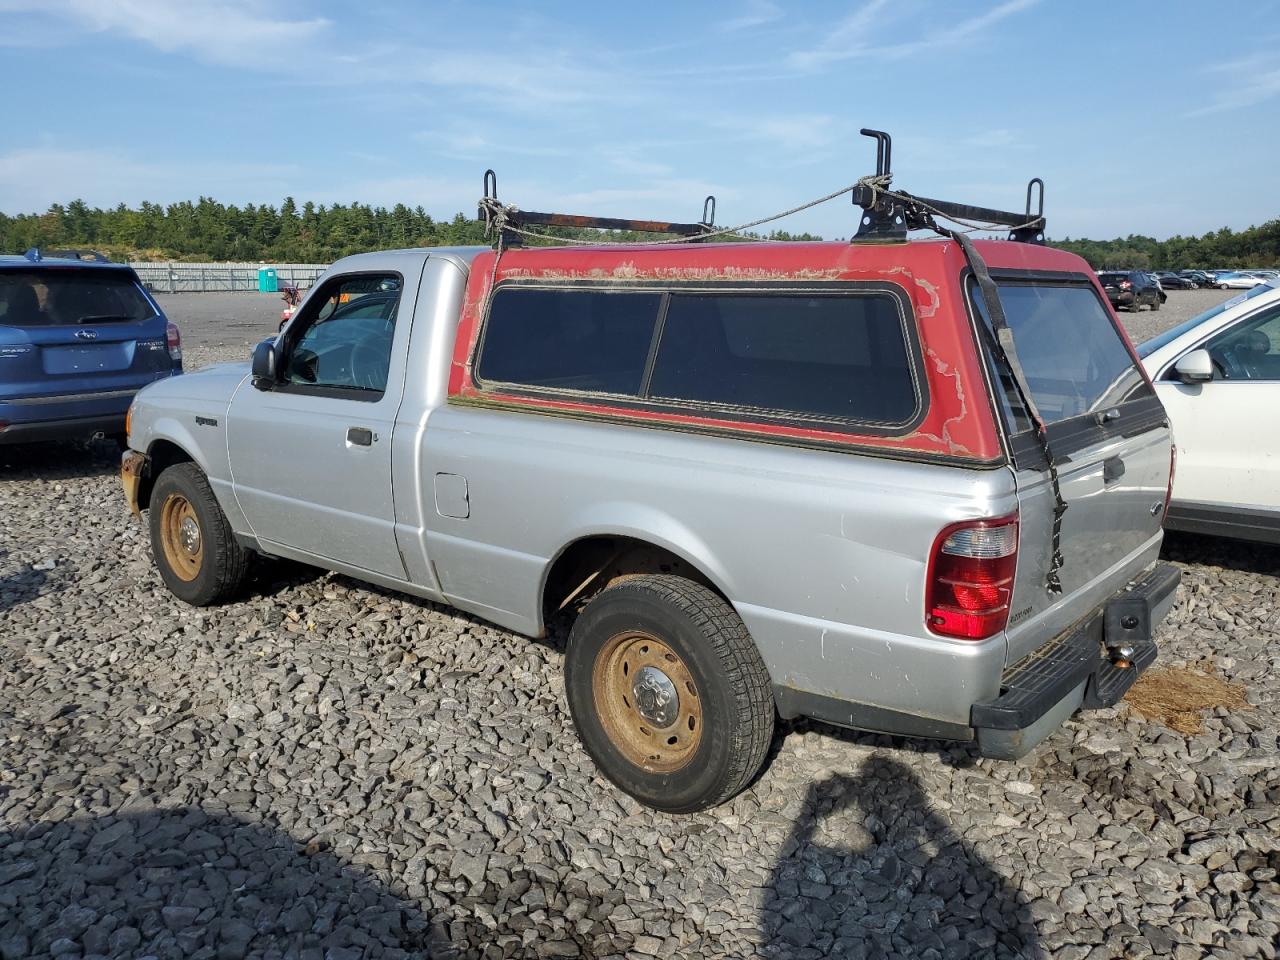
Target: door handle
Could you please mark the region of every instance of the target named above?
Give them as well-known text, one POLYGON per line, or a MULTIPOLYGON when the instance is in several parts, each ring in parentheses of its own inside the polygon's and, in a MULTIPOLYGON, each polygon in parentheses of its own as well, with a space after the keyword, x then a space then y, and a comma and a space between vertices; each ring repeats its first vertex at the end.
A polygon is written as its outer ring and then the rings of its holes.
POLYGON ((353 427, 347 428, 346 439, 349 444, 364 446, 370 446, 375 438, 371 429, 363 427, 353 427))
POLYGON ((1114 456, 1104 461, 1104 466, 1103 473, 1104 483, 1110 483, 1120 479, 1124 476, 1126 469, 1124 462, 1119 456, 1114 456))

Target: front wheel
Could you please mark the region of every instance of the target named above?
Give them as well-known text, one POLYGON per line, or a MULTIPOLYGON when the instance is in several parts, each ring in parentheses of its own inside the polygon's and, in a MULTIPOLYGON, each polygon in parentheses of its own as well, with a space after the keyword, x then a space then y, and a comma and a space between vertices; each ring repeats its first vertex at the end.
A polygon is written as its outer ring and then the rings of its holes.
POLYGON ((1230 288, 1229 287, 1228 284, 1224 283, 1222 283, 1218 285, 1218 289, 1222 290, 1226 290, 1230 288))
POLYGON ((149 526, 154 558, 164 583, 175 596, 194 606, 212 605, 228 599, 240 590, 247 576, 251 552, 236 541, 226 517, 216 500, 204 474, 196 464, 187 462, 175 465, 164 470, 156 480, 150 497, 149 526))
POLYGON ((566 688, 571 713, 583 744, 604 775, 624 791, 650 807, 673 813, 690 813, 720 804, 741 791, 762 767, 773 737, 775 711, 768 673, 743 622, 725 600, 705 586, 675 575, 634 576, 605 589, 590 602, 571 630, 566 656, 566 688))

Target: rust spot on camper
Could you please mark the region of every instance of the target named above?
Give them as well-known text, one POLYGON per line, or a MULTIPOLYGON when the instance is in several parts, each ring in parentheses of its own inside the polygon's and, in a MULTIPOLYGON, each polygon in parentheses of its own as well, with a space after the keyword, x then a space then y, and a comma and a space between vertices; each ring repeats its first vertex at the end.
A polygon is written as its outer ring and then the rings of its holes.
POLYGON ((657 280, 695 282, 706 281, 808 281, 833 280, 839 278, 840 270, 836 267, 819 269, 804 268, 792 270, 726 266, 705 267, 661 266, 638 268, 634 262, 625 261, 609 270, 601 268, 580 269, 528 268, 517 267, 502 271, 501 280, 538 280, 547 282, 593 280, 600 281, 614 281, 657 280))
POLYGON ((917 314, 922 319, 932 318, 937 312, 940 305, 940 297, 936 286, 928 281, 915 276, 914 282, 928 297, 928 303, 917 304, 917 314))
POLYGON ((957 404, 956 413, 944 421, 941 427, 940 435, 924 434, 945 445, 952 454, 969 455, 973 452, 964 444, 954 440, 951 434, 951 425, 963 422, 967 415, 967 399, 959 370, 945 361, 931 347, 926 347, 925 351, 937 374, 953 383, 957 404))

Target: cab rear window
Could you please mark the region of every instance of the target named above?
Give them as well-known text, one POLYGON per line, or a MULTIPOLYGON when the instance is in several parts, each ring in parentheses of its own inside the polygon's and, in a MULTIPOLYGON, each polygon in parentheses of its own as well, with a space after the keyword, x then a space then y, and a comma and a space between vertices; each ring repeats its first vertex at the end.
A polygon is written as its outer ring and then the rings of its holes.
MULTIPOLYGON (((1042 285, 1034 283, 1000 282, 1000 298, 1034 402, 1048 425, 1103 411, 1135 399, 1151 396, 1152 391, 1093 287, 1087 284, 1042 285)), ((969 281, 970 299, 987 330, 987 359, 993 380, 1002 386, 996 392, 1012 431, 1016 434, 1032 428, 1009 375, 995 364, 990 350, 991 324, 975 282, 969 281)))
POLYGON ((123 271, 72 268, 35 271, 0 271, 0 325, 15 327, 69 326, 145 320, 155 315, 155 311, 130 274, 123 271))
POLYGON ((904 313, 897 298, 882 292, 820 294, 659 291, 558 290, 515 288, 499 291, 492 302, 477 360, 477 380, 484 386, 500 384, 537 390, 597 393, 636 399, 650 406, 716 411, 729 418, 806 419, 894 428, 911 422, 921 407, 904 313))

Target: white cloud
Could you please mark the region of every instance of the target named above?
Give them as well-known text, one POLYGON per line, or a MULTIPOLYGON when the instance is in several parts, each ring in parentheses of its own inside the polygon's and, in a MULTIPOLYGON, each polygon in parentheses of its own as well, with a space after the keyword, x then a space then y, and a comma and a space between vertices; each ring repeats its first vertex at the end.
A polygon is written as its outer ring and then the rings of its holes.
POLYGON ((124 35, 170 53, 187 52, 207 61, 228 65, 268 69, 287 63, 298 46, 324 33, 331 24, 324 18, 288 19, 277 15, 277 5, 267 0, 108 0, 0 0, 0 12, 28 14, 55 18, 80 31, 124 35))
POLYGON ((766 116, 739 116, 727 117, 720 124, 730 136, 764 142, 787 153, 798 150, 807 151, 830 146, 838 136, 835 117, 825 114, 795 113, 786 115, 766 116))
POLYGON ((803 69, 812 69, 830 62, 857 57, 870 46, 872 32, 879 23, 882 15, 890 6, 892 0, 871 0, 846 17, 816 46, 809 49, 793 51, 786 60, 791 66, 803 69))
POLYGON ((1037 4, 1040 0, 1007 0, 981 14, 928 31, 919 39, 895 43, 883 28, 897 23, 900 30, 902 17, 908 12, 902 0, 870 0, 847 17, 816 46, 791 52, 787 58, 788 64, 795 68, 812 70, 831 63, 861 58, 902 59, 954 46, 972 38, 997 23, 1037 4))
POLYGON ((1211 102, 1188 113, 1187 117, 1197 117, 1251 107, 1280 95, 1280 68, 1273 54, 1258 53, 1225 63, 1211 66, 1205 72, 1224 75, 1230 79, 1228 85, 1218 91, 1211 102))
POLYGON ((723 22, 720 26, 721 31, 730 32, 751 29, 777 21, 783 17, 783 10, 772 0, 749 0, 739 14, 723 22))
POLYGON ((50 204, 80 198, 91 206, 136 205, 145 200, 163 203, 230 194, 247 201, 274 203, 293 191, 299 168, 287 163, 155 163, 115 149, 72 149, 53 146, 36 146, 11 150, 0 155, 0 210, 11 213, 43 212, 50 204))

